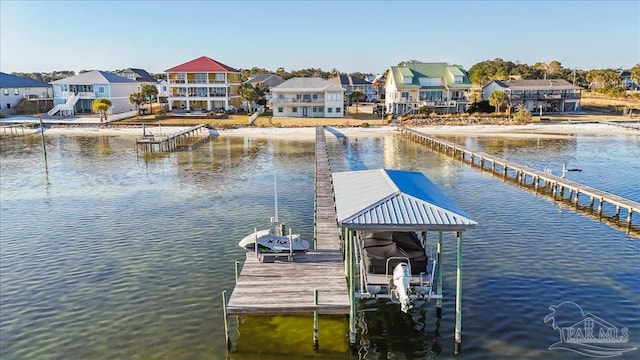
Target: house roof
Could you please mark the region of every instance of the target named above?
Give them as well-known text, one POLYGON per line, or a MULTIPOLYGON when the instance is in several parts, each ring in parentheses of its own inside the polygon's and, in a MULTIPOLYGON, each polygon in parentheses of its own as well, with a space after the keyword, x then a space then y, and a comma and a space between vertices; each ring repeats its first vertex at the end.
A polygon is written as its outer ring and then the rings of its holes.
POLYGON ((303 91, 308 90, 324 91, 326 90, 345 91, 345 89, 340 86, 328 81, 321 78, 313 77, 295 77, 297 78, 292 78, 275 87, 270 90, 275 91, 294 91, 299 90, 303 91))
POLYGON ((252 76, 245 82, 254 85, 258 83, 263 83, 270 89, 283 83, 285 80, 279 76, 275 74, 255 74, 252 76))
POLYGON ((335 194, 338 223, 351 229, 425 231, 462 231, 472 227, 477 224, 448 197, 422 173, 402 170, 375 169, 359 171, 341 172, 332 174, 335 194))
MULTIPOLYGON (((564 79, 549 79, 545 80, 539 79, 525 80, 521 80, 491 81, 494 83, 505 89, 516 90, 548 90, 552 89, 559 90, 575 90, 582 89, 581 87, 573 85, 564 79)), ((491 84, 490 82, 485 87, 491 84)))
POLYGON ((73 76, 51 82, 51 84, 69 84, 74 85, 93 84, 116 83, 137 83, 137 81, 125 78, 109 72, 103 71, 93 70, 73 76))
POLYGON ((241 72, 233 68, 206 56, 203 56, 165 70, 165 72, 241 72))
POLYGON ((339 75, 339 76, 332 78, 328 79, 328 81, 341 86, 366 85, 371 85, 371 82, 366 81, 366 80, 348 75, 339 75))
POLYGON ((137 79, 135 80, 142 82, 151 82, 156 83, 157 81, 154 77, 145 70, 144 69, 132 68, 128 68, 124 71, 129 71, 134 73, 138 75, 137 79))
POLYGON ((409 63, 402 66, 391 66, 389 70, 393 78, 398 89, 442 88, 443 87, 455 89, 466 89, 470 88, 471 84, 467 75, 466 71, 457 65, 451 65, 441 62, 439 63, 409 63), (438 86, 425 86, 420 84, 420 78, 439 78, 443 79, 443 84, 438 86), (457 76, 462 76, 462 83, 456 83, 454 77, 457 76), (404 77, 411 77, 411 83, 404 83, 404 77))
POLYGON ((20 77, 6 73, 0 72, 0 88, 15 88, 48 87, 52 86, 47 83, 41 81, 35 80, 28 78, 20 77))

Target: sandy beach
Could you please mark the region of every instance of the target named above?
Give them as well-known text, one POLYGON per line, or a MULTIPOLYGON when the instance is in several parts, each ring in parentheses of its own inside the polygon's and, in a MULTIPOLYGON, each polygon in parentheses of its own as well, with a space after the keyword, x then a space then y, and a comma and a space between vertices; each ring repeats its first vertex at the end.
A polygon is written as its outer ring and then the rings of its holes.
MULTIPOLYGON (((620 134, 640 136, 640 131, 611 125, 596 123, 566 123, 562 124, 495 125, 441 126, 414 127, 415 130, 434 135, 461 135, 484 136, 517 137, 553 137, 580 134, 599 135, 620 134)), ((212 135, 219 136, 263 137, 289 139, 313 139, 315 135, 315 127, 272 128, 245 127, 236 129, 218 130, 209 130, 212 135)), ((75 127, 53 127, 46 130, 45 135, 94 136, 122 136, 141 137, 143 133, 142 127, 84 127, 80 125, 75 127)), ((376 136, 395 133, 398 128, 394 126, 373 126, 368 128, 354 127, 328 127, 329 131, 339 136, 353 137, 376 136)), ((186 129, 186 127, 173 127, 147 126, 146 131, 160 137, 186 129)))

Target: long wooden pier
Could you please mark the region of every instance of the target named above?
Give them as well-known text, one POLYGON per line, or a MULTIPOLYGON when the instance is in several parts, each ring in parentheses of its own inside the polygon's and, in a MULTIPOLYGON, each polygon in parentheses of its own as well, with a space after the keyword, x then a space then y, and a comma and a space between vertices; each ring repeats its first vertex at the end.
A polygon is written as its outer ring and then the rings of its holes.
POLYGON ((322 314, 349 314, 350 307, 340 242, 330 169, 324 133, 321 127, 316 136, 316 191, 314 219, 315 223, 315 248, 304 254, 296 254, 291 261, 286 257, 276 258, 275 262, 260 262, 254 253, 248 253, 241 270, 237 275, 236 283, 225 310, 229 315, 270 314, 310 314, 314 312, 322 314))
POLYGON ((208 131, 205 125, 198 125, 163 137, 159 136, 155 136, 151 131, 147 132, 145 128, 143 131, 143 137, 140 139, 136 139, 136 151, 140 148, 142 148, 144 152, 153 152, 156 150, 161 152, 168 151, 172 151, 187 143, 187 140, 204 131, 208 131))
POLYGON ((451 156, 456 159, 485 171, 489 171, 493 174, 502 174, 503 178, 512 180, 519 185, 532 188, 537 192, 548 194, 555 199, 566 200, 578 207, 580 207, 580 195, 589 199, 588 204, 581 205, 595 211, 598 216, 603 216, 603 209, 605 202, 615 206, 615 213, 611 215, 619 219, 621 215, 621 208, 626 210, 626 223, 628 231, 632 226, 633 213, 640 214, 640 203, 591 187, 560 177, 530 168, 513 162, 498 158, 483 152, 473 151, 454 143, 427 135, 418 131, 401 126, 398 126, 401 133, 413 140, 434 150, 451 156))

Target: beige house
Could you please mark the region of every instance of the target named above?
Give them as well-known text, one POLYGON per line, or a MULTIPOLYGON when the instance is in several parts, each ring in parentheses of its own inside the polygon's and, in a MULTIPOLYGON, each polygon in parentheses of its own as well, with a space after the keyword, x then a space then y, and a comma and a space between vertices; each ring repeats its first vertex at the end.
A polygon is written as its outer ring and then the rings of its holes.
POLYGON ((394 114, 403 115, 416 111, 423 106, 437 113, 447 113, 464 112, 469 104, 468 97, 471 86, 467 73, 461 66, 444 63, 409 63, 399 66, 392 66, 387 70, 385 84, 385 103, 387 111, 394 114))
POLYGON ((231 67, 205 56, 198 58, 165 70, 167 77, 168 88, 167 99, 170 110, 177 109, 188 111, 210 111, 216 109, 230 110, 232 107, 239 108, 241 104, 241 98, 238 92, 241 81, 241 72, 231 67))

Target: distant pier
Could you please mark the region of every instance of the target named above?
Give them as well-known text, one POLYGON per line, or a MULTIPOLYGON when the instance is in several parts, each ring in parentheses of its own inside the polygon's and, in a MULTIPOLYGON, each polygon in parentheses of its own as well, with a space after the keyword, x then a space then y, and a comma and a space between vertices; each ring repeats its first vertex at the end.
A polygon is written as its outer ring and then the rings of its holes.
POLYGON ((577 208, 580 206, 580 197, 589 198, 588 208, 593 211, 600 217, 604 215, 603 207, 606 202, 615 206, 615 213, 610 215, 620 220, 622 208, 626 214, 626 225, 628 232, 632 227, 632 219, 634 212, 640 216, 640 203, 591 187, 537 170, 506 160, 498 158, 483 152, 473 151, 454 143, 427 135, 418 131, 401 126, 397 127, 403 135, 416 142, 424 145, 433 150, 450 156, 472 166, 477 167, 484 171, 489 171, 493 174, 502 174, 503 179, 509 179, 521 186, 531 188, 537 193, 547 194, 556 199, 568 201, 577 208))
POLYGON ((136 151, 141 148, 143 152, 155 152, 153 151, 165 152, 174 151, 179 147, 185 145, 193 137, 204 131, 209 132, 205 125, 199 125, 165 136, 157 136, 143 127, 143 137, 139 139, 136 139, 136 151))

